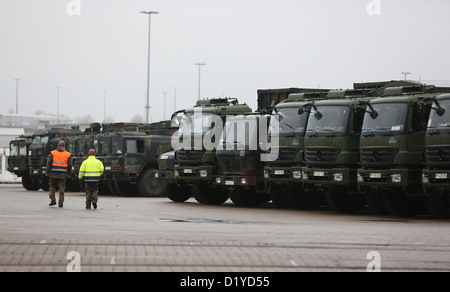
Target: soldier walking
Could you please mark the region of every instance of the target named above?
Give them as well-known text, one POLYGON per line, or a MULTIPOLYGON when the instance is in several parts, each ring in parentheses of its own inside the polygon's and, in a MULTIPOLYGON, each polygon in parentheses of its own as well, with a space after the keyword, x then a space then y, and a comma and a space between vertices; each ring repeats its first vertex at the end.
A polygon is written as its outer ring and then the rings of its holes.
POLYGON ((86 209, 91 209, 91 202, 94 209, 97 209, 98 197, 98 191, 99 189, 98 184, 102 175, 104 171, 104 166, 102 162, 95 157, 96 153, 94 149, 89 149, 89 157, 85 160, 83 162, 80 168, 79 175, 80 180, 84 179, 86 195, 86 209))
POLYGON ((56 201, 55 194, 57 189, 59 189, 59 208, 63 207, 64 199, 64 195, 66 183, 66 179, 71 176, 72 170, 72 160, 71 153, 65 150, 65 142, 62 140, 60 140, 56 149, 51 152, 47 159, 46 170, 46 176, 49 176, 49 196, 51 201, 49 206, 53 206, 56 205, 56 201))

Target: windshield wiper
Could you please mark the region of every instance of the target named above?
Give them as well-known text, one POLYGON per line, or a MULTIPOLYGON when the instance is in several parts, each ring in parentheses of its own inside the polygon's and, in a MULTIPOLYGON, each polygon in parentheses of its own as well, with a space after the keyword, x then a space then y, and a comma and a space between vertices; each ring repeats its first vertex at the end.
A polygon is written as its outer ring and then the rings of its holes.
POLYGON ((377 128, 377 130, 383 131, 387 131, 387 133, 386 134, 382 134, 382 136, 394 136, 393 132, 392 132, 391 128, 387 128, 388 127, 384 128, 377 128))
POLYGON ((431 135, 439 135, 442 133, 436 128, 438 127, 427 127, 427 133, 429 133, 431 135))
POLYGON ((309 130, 307 131, 308 137, 319 137, 318 133, 316 132, 318 131, 313 130, 309 130))
POLYGON ((374 134, 372 129, 363 129, 362 134, 364 137, 373 136, 375 136, 375 134, 374 134))
POLYGON ((323 129, 323 131, 326 131, 331 133, 331 135, 326 135, 326 137, 337 137, 337 136, 334 130, 330 129, 323 129))

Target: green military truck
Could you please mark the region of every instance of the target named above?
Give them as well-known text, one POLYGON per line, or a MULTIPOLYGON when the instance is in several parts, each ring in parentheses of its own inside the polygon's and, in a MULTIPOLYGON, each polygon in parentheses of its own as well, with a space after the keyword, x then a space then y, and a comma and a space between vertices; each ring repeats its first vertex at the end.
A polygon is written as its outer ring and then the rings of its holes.
MULTIPOLYGON (((268 155, 270 150, 278 151, 278 142, 274 141, 277 145, 276 149, 269 149, 267 133, 270 120, 270 116, 257 113, 253 114, 238 115, 228 118, 225 124, 224 131, 216 152, 216 159, 217 171, 213 178, 213 185, 214 189, 210 193, 225 193, 232 201, 235 205, 249 207, 255 207, 271 200, 265 184, 263 175, 265 162, 269 157, 265 158, 264 155, 268 155)), ((278 153, 271 153, 276 156, 274 158, 278 157, 278 153)))
POLYGON ((148 124, 126 123, 103 124, 101 133, 93 133, 83 136, 78 139, 78 143, 76 163, 74 163, 74 172, 77 176, 82 160, 86 159, 86 149, 91 148, 95 149, 98 158, 103 162, 105 169, 104 174, 100 182, 100 192, 123 196, 139 195, 146 196, 160 196, 165 194, 165 186, 164 181, 154 176, 158 166, 158 159, 160 155, 172 149, 171 144, 172 135, 176 129, 172 126, 170 121, 161 121, 156 123, 148 124))
POLYGON ((226 121, 227 117, 252 112, 251 108, 245 104, 239 104, 238 100, 234 98, 219 98, 213 99, 198 100, 194 108, 184 110, 178 133, 174 143, 175 154, 174 177, 176 186, 192 186, 192 193, 194 197, 198 202, 206 204, 221 204, 229 198, 227 193, 212 190, 213 176, 217 174, 216 157, 216 149, 222 132, 223 126, 226 121))
POLYGON ((424 155, 425 147, 425 137, 429 115, 434 98, 439 91, 444 89, 418 84, 416 85, 386 88, 382 96, 370 101, 364 118, 362 134, 360 140, 360 156, 361 166, 358 170, 357 175, 359 189, 367 191, 369 207, 375 212, 381 214, 390 213, 403 217, 410 217, 425 209, 424 194, 422 186, 422 171, 425 167, 424 155))
MULTIPOLYGON (((79 129, 49 128, 50 129, 38 130, 32 133, 32 141, 29 147, 29 170, 30 184, 35 187, 32 189, 40 188, 46 191, 50 190, 48 185, 49 179, 46 175, 46 163, 50 152, 56 149, 58 141, 62 139, 67 142, 67 138, 79 135, 81 135, 81 131, 79 129)), ((70 144, 69 143, 66 148, 70 153, 70 144)))
POLYGON ((269 128, 269 138, 272 134, 276 133, 279 138, 279 142, 278 151, 279 155, 277 159, 266 163, 264 169, 264 177, 265 183, 268 188, 272 202, 276 207, 285 208, 283 207, 310 208, 315 206, 317 202, 317 196, 303 188, 302 177, 302 168, 305 164, 304 155, 304 139, 306 131, 306 127, 311 109, 314 102, 325 98, 329 90, 317 90, 312 92, 300 93, 291 93, 289 97, 278 104, 272 110, 272 119, 277 119, 277 126, 275 127, 272 122, 269 128))
POLYGON ((28 157, 29 151, 29 147, 32 141, 32 136, 21 136, 9 142, 10 154, 8 158, 8 163, 7 170, 17 176, 21 178, 22 186, 27 190, 32 191, 36 191, 41 187, 38 185, 33 183, 29 171, 29 161, 28 157))
POLYGON ((450 218, 450 94, 444 94, 436 97, 433 101, 425 138, 425 160, 426 166, 423 170, 422 175, 422 181, 425 192, 427 196, 427 201, 430 211, 438 218, 442 218, 446 219, 450 218))
MULTIPOLYGON (((365 198, 358 189, 356 172, 358 168, 359 142, 366 106, 374 91, 370 89, 352 89, 348 90, 333 90, 328 92, 327 99, 314 102, 311 108, 304 141, 305 165, 302 170, 302 179, 305 189, 323 193, 325 199, 330 207, 341 212, 353 212, 362 208, 365 204, 365 198)), ((305 108, 304 112, 309 111, 305 108)))

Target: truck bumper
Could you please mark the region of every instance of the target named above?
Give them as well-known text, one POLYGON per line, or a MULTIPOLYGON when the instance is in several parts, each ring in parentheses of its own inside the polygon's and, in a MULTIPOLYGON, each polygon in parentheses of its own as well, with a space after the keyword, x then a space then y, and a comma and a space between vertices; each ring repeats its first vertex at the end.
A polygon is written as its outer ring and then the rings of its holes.
POLYGON ((450 170, 432 170, 424 169, 422 172, 422 183, 424 188, 427 189, 432 189, 449 190, 450 188, 450 170))
POLYGON ((302 167, 264 167, 264 178, 265 182, 269 185, 276 184, 288 184, 295 185, 302 184, 302 167))
POLYGON ((213 180, 213 170, 214 170, 213 166, 195 166, 191 167, 185 166, 181 167, 179 166, 175 166, 174 175, 175 181, 179 184, 185 184, 206 183, 210 184, 213 180))
POLYGON ((302 177, 302 181, 306 184, 325 185, 344 186, 349 185, 356 181, 356 170, 354 170, 347 168, 320 169, 316 168, 312 169, 310 168, 303 168, 302 177))
POLYGON ((405 169, 376 170, 367 170, 359 169, 357 172, 357 179, 359 187, 392 188, 405 188, 412 185, 421 183, 419 173, 416 171, 405 169))

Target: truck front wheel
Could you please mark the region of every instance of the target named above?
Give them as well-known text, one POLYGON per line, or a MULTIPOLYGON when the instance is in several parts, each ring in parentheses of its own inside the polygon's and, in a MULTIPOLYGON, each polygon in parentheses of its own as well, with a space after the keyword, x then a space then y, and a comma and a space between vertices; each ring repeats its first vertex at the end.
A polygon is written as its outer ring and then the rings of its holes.
POLYGON ((429 196, 427 198, 427 204, 429 209, 436 218, 441 219, 450 219, 450 195, 445 193, 438 192, 434 192, 429 196))
POLYGON ((138 185, 139 192, 144 196, 157 197, 164 196, 166 193, 166 187, 167 183, 161 179, 160 178, 156 178, 154 174, 155 174, 156 170, 150 169, 151 170, 146 170, 143 175, 139 178, 138 185))

